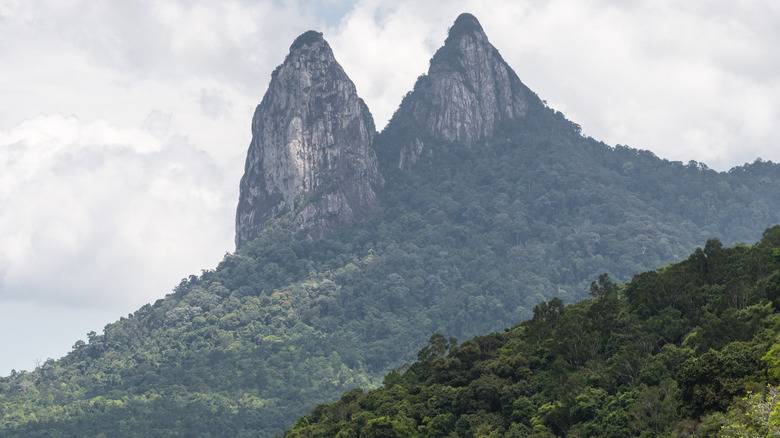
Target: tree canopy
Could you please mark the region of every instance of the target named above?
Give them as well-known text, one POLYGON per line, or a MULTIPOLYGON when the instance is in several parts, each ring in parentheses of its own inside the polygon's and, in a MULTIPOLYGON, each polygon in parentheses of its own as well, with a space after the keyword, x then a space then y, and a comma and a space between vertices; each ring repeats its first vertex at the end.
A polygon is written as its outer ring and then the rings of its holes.
POLYGON ((593 284, 594 298, 565 306, 556 299, 536 305, 533 318, 500 332, 476 337, 455 346, 447 345, 447 355, 429 353, 442 350, 443 336, 435 334, 413 364, 387 374, 382 387, 366 392, 360 389, 348 391, 336 402, 319 406, 297 421, 285 437, 373 436, 394 437, 550 437, 554 436, 623 437, 696 436, 700 437, 775 436, 780 430, 780 398, 776 387, 780 373, 780 304, 777 292, 780 285, 780 226, 767 230, 762 241, 750 247, 740 245, 725 250, 715 239, 680 263, 635 276, 630 282, 617 286, 604 274, 593 284), (734 294, 743 294, 748 298, 733 300, 734 294), (647 302, 657 303, 652 311, 647 302), (382 435, 375 433, 381 423, 382 435))

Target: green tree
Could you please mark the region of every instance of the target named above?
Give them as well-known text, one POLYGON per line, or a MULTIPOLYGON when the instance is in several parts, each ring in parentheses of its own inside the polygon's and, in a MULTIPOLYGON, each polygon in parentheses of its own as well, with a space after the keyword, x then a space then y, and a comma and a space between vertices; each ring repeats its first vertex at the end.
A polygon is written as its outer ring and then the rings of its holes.
POLYGON ((780 435, 780 389, 768 385, 766 392, 750 394, 742 400, 744 406, 732 410, 728 424, 724 425, 718 434, 718 437, 729 438, 775 437, 780 435))

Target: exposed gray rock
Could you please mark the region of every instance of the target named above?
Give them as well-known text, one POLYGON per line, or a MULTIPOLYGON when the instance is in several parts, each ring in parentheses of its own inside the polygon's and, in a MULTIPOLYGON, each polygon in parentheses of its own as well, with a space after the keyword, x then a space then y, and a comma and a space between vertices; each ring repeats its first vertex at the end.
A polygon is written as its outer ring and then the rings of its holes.
POLYGON ((398 168, 406 170, 410 169, 416 162, 423 150, 425 144, 418 138, 414 138, 409 144, 402 148, 399 157, 398 168))
POLYGON ((374 208, 377 202, 372 185, 383 183, 372 144, 375 133, 373 118, 365 104, 358 96, 354 85, 335 59, 331 49, 320 33, 309 31, 298 37, 292 45, 284 63, 273 72, 269 88, 253 116, 251 142, 240 187, 240 196, 236 220, 236 247, 255 238, 267 220, 289 214, 296 230, 314 238, 322 237, 339 224, 352 222, 374 208))
MULTIPOLYGON (((432 58, 428 73, 419 78, 412 94, 406 98, 411 100, 408 107, 414 121, 421 130, 436 139, 461 142, 470 146, 480 139, 490 137, 501 122, 526 116, 530 105, 539 101, 538 97, 523 84, 489 41, 477 19, 473 15, 465 13, 460 15, 450 29, 444 45, 432 58)), ((408 168, 420 156, 423 142, 419 139, 414 139, 402 148, 398 163, 399 168, 408 168)))

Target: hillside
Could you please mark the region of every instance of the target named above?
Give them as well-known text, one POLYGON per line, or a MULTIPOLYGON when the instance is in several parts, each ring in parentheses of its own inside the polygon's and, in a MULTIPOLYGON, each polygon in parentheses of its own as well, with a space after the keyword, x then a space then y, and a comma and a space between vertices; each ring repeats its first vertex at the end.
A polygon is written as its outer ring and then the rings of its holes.
MULTIPOLYGON (((293 208, 279 208, 263 221, 255 239, 245 241, 215 268, 187 278, 169 295, 89 334, 64 357, 0 379, 0 424, 3 436, 270 436, 289 427, 297 417, 353 388, 378 386, 387 372, 413 360, 433 333, 465 339, 503 329, 533 316, 538 303, 556 297, 570 304, 588 297, 591 282, 607 271, 615 283, 629 280, 633 274, 681 260, 703 242, 715 236, 726 245, 756 241, 768 227, 780 222, 779 166, 760 161, 720 173, 698 163, 671 162, 626 146, 611 147, 580 134, 580 128, 549 107, 523 84, 490 44, 473 16, 462 16, 414 89, 405 98, 385 130, 372 138, 384 185, 373 185, 377 204, 347 224, 317 228, 318 239, 300 230, 299 214, 340 188, 324 180, 305 196, 292 195, 293 208), (476 84, 474 78, 492 77, 493 88, 476 84), (441 126, 464 127, 452 137, 441 126), (445 92, 458 92, 459 99, 446 99, 445 92), (504 102, 499 109, 483 102, 504 102), (465 126, 457 120, 480 121, 465 126)), ((345 112, 362 115, 355 126, 362 132, 370 123, 345 79, 338 87, 349 92, 345 112)), ((292 46, 291 52, 322 40, 315 31, 292 46)), ((330 175, 347 180, 353 175, 339 167, 330 175)), ((648 314, 660 309, 649 301, 648 314)))
POLYGON ((586 437, 731 436, 777 436, 780 432, 780 395, 775 387, 780 377, 780 227, 775 226, 754 246, 739 245, 726 249, 714 238, 682 262, 637 275, 630 282, 616 286, 605 274, 591 284, 591 299, 564 306, 558 298, 536 305, 533 318, 499 333, 476 337, 459 344, 436 333, 419 353, 417 362, 385 375, 383 387, 367 392, 357 389, 344 393, 339 401, 316 407, 312 413, 299 419, 285 437, 373 436, 392 437, 537 437, 570 436, 586 437))

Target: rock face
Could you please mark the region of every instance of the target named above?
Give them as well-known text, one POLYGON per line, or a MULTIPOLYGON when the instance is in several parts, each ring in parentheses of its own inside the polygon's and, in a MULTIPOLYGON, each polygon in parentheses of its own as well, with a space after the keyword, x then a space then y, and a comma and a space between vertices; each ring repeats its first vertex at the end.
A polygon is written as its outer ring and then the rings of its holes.
POLYGON ((252 123, 252 138, 240 187, 240 195, 236 220, 236 243, 237 247, 255 238, 268 219, 290 215, 296 232, 305 232, 311 238, 322 237, 339 224, 348 223, 373 209, 378 204, 372 185, 382 185, 383 181, 372 145, 375 132, 373 118, 365 104, 358 96, 354 85, 334 58, 331 48, 319 32, 309 31, 298 37, 292 45, 284 63, 275 70, 267 92, 255 112, 252 123))
MULTIPOLYGON (((530 106, 540 102, 537 96, 523 84, 489 41, 477 19, 473 15, 465 13, 457 18, 450 30, 444 45, 432 58, 428 73, 419 78, 406 106, 418 128, 435 139, 461 142, 469 146, 480 139, 491 136, 500 122, 526 116, 530 106)), ((398 167, 407 168, 415 163, 424 146, 423 139, 415 138, 401 150, 398 162, 398 167)))

